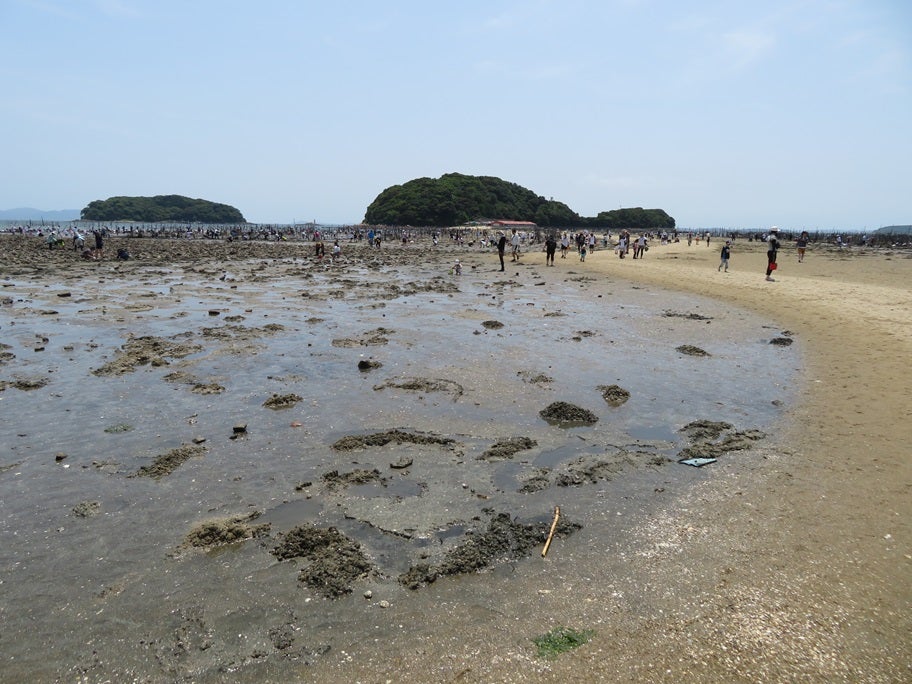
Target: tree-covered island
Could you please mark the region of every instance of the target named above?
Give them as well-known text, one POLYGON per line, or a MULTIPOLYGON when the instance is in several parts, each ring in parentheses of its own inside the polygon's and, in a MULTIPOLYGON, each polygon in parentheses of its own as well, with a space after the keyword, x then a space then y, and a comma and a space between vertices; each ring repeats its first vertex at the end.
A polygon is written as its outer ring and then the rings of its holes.
POLYGON ((383 190, 368 207, 364 219, 364 223, 378 225, 453 226, 481 218, 529 221, 543 227, 583 227, 617 229, 674 229, 676 220, 661 209, 625 208, 601 212, 596 217, 581 217, 562 202, 546 199, 519 185, 492 176, 473 176, 450 172, 437 179, 419 178, 383 190))
POLYGON ((150 197, 115 196, 105 200, 96 200, 89 203, 81 212, 81 220, 94 221, 123 221, 228 224, 247 223, 240 211, 231 206, 200 199, 194 199, 178 195, 161 195, 150 197))

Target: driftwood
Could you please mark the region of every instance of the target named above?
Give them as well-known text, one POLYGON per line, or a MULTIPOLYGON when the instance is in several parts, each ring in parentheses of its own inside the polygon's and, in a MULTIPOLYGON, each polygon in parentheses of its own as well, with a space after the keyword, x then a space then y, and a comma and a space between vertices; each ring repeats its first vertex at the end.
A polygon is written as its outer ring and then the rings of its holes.
POLYGON ((548 551, 557 527, 558 522, 560 515, 560 509, 556 505, 554 513, 554 518, 548 535, 541 553, 541 555, 544 559, 548 551))

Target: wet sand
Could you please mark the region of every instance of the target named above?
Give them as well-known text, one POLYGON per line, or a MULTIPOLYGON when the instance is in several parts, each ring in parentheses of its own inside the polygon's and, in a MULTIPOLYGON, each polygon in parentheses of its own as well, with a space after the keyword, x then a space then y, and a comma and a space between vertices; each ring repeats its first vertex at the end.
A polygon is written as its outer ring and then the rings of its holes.
MULTIPOLYGON (((594 493, 605 509, 598 513, 619 531, 608 538, 584 531, 557 543, 546 560, 503 564, 481 573, 432 583, 414 600, 396 600, 382 608, 370 605, 380 639, 365 639, 361 631, 349 647, 317 654, 296 666, 248 656, 229 672, 201 668, 194 681, 286 681, 291 671, 304 681, 900 681, 909 676, 910 467, 905 448, 909 438, 908 319, 910 312, 908 255, 813 248, 802 265, 782 257, 778 283, 764 283, 762 248, 737 242, 729 274, 716 273, 718 246, 653 246, 644 261, 618 260, 611 252, 597 251, 581 265, 573 257, 553 268, 640 287, 687 291, 757 311, 788 331, 804 349, 805 368, 769 366, 751 373, 767 372, 772 387, 800 392, 800 399, 771 436, 736 465, 720 465, 674 493, 642 473, 651 494, 648 501, 613 500, 614 490, 594 493), (553 661, 536 658, 530 639, 558 625, 596 631, 592 642, 553 661)), ((244 280, 264 269, 254 259, 310 258, 308 245, 231 245, 214 260, 205 243, 129 242, 140 261, 122 265, 75 262, 63 255, 8 248, 3 272, 34 275, 61 283, 96 268, 155 266, 194 259, 196 272, 216 278, 221 271, 242 271, 244 280)), ((432 259, 418 251, 416 262, 461 257, 474 276, 496 278, 493 255, 459 251, 432 259)), ((542 253, 525 255, 516 273, 545 272, 542 253)), ((175 628, 189 633, 201 617, 187 613, 175 628)), ((342 627, 339 607, 327 607, 327 623, 342 627)), ((104 667, 86 667, 87 678, 106 676, 104 667)), ((340 336, 337 341, 360 344, 365 340, 340 336)), ((356 591, 347 609, 363 600, 356 591)))

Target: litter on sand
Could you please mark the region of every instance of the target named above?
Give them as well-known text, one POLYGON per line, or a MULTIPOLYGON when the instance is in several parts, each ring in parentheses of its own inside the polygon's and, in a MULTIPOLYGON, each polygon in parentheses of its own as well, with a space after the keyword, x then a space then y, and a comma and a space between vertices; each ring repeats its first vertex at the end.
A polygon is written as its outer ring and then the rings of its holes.
POLYGON ((718 460, 715 458, 703 458, 698 457, 692 458, 682 459, 678 461, 679 463, 696 467, 702 467, 702 466, 716 462, 718 460))

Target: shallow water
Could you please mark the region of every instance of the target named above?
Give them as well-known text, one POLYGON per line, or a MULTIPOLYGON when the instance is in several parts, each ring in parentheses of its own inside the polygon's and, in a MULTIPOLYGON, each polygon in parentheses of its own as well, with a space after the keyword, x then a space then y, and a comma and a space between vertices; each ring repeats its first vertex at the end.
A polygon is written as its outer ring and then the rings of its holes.
MULTIPOLYGON (((608 496, 622 509, 642 513, 641 492, 712 477, 712 466, 696 470, 673 462, 686 441, 677 431, 693 419, 725 420, 739 429, 768 429, 793 398, 780 381, 798 367, 799 344, 784 349, 768 343, 782 331, 747 312, 704 299, 523 265, 514 275, 474 272, 441 280, 436 292, 413 291, 438 275, 432 267, 404 266, 386 271, 304 272, 292 261, 267 264, 224 281, 201 271, 154 269, 127 278, 82 278, 48 286, 41 279, 13 278, 2 291, 14 304, 0 308, 0 331, 15 358, 0 367, 0 379, 47 378, 41 389, 0 391, 0 531, 8 543, 0 546, 3 679, 127 675, 141 678, 192 677, 268 661, 280 671, 291 650, 277 646, 269 631, 292 624, 298 663, 321 658, 318 652, 384 634, 359 598, 365 588, 422 607, 423 591, 407 592, 395 579, 424 554, 434 558, 485 519, 485 509, 512 514, 525 522, 549 520, 555 503, 585 530, 585 540, 621 534, 602 504, 608 496), (337 602, 318 598, 298 582, 295 562, 278 563, 268 551, 276 535, 304 521, 337 528, 360 543, 379 571, 337 602), (205 519, 260 511, 273 536, 206 552, 175 553, 190 529, 205 519), (148 335, 203 347, 162 367, 143 365, 119 377, 91 373, 112 359, 128 338, 148 335), (395 428, 451 436, 457 446, 395 445, 345 453, 331 448, 337 438, 395 428), (521 493, 520 484, 539 472, 551 477, 581 459, 618 461, 610 476, 592 484, 521 493), (199 437, 207 451, 160 480, 134 476, 141 465, 199 437), (548 425, 538 412, 553 401, 571 402, 598 414, 596 425, 565 428, 548 425), (376 468, 386 480, 331 491, 321 480, 325 472, 376 468), (501 462, 477 459, 497 439, 531 437, 538 445, 501 462), (610 408, 596 387, 613 383, 630 391, 629 402, 610 408), (393 385, 411 377, 444 382, 441 391, 413 392, 393 385), (302 397, 291 409, 271 410, 262 405, 274 392, 302 397), (100 503, 99 515, 80 519, 71 509, 84 500, 100 503), (223 385, 220 394, 194 394, 191 381, 223 385), (685 343, 710 353, 696 358, 675 351, 685 343), (359 372, 357 361, 370 358, 383 366, 359 372), (389 468, 401 456, 414 460, 408 469, 389 468), (697 312, 710 321, 664 315, 697 312), (247 424, 247 434, 231 440, 238 423, 247 424), (481 326, 492 319, 504 324, 497 330, 481 326), (186 382, 164 380, 178 370, 186 382)), ((495 584, 503 570, 488 571, 495 584)))

